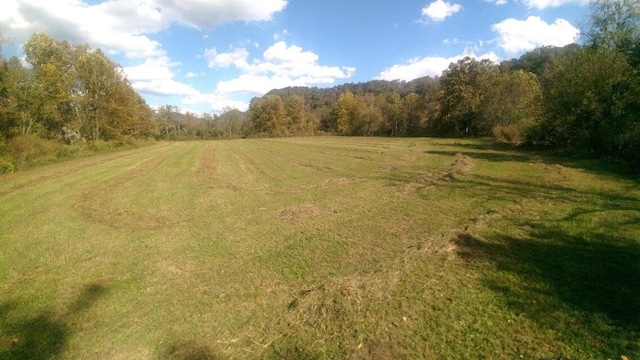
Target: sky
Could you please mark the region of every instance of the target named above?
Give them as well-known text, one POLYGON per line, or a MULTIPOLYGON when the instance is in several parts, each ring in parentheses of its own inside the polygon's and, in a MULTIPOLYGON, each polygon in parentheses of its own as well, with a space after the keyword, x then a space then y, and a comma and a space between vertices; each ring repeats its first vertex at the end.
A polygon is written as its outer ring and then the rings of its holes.
POLYGON ((589 0, 107 0, 0 0, 0 34, 10 42, 3 46, 3 56, 23 56, 22 46, 33 33, 44 32, 57 39, 101 49, 123 67, 129 81, 151 106, 174 105, 184 112, 217 113, 229 108, 246 109, 252 97, 265 95, 269 90, 293 86, 328 87, 377 79, 409 81, 422 76, 439 76, 450 63, 467 56, 498 62, 516 57, 537 47, 549 45, 560 46, 580 41, 580 27, 589 20, 589 0))

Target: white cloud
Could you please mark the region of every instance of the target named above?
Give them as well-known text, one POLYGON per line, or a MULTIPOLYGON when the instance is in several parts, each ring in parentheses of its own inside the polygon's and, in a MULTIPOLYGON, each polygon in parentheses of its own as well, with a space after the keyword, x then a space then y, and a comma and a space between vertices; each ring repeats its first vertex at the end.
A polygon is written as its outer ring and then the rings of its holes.
POLYGON ((530 8, 544 9, 550 7, 560 7, 560 6, 572 3, 582 5, 587 5, 591 0, 521 0, 523 4, 530 8))
POLYGON ((503 21, 492 26, 492 30, 499 35, 498 40, 499 46, 503 48, 506 52, 513 54, 522 51, 528 51, 538 47, 547 45, 562 46, 575 42, 579 34, 579 30, 564 19, 557 19, 553 24, 548 24, 539 17, 531 16, 523 21, 511 18, 503 21))
POLYGON ((264 51, 261 59, 248 60, 249 52, 245 49, 236 49, 227 53, 219 53, 214 49, 205 50, 205 56, 210 67, 225 68, 232 65, 243 72, 239 77, 218 83, 217 90, 225 93, 244 92, 260 95, 274 89, 290 86, 305 86, 317 84, 332 84, 337 79, 343 79, 351 77, 356 68, 348 67, 326 66, 318 64, 319 56, 311 51, 305 51, 300 47, 294 45, 288 46, 283 40, 274 44, 264 51))
POLYGON ((21 43, 35 32, 45 32, 55 38, 68 40, 73 43, 88 43, 93 47, 98 47, 111 54, 122 53, 131 58, 143 58, 162 54, 161 44, 150 39, 147 35, 167 29, 174 23, 207 30, 223 23, 238 21, 269 21, 275 12, 281 11, 287 6, 287 0, 262 0, 258 2, 250 0, 107 0, 91 5, 85 0, 2 0, 0 7, 0 32, 21 43))
POLYGON ((219 113, 228 108, 233 108, 237 109, 241 111, 247 111, 249 104, 245 101, 235 100, 231 98, 226 94, 219 92, 211 92, 213 93, 200 94, 192 96, 186 97, 183 103, 188 105, 199 104, 206 104, 210 107, 211 111, 215 113, 219 113))
POLYGON ((218 0, 214 1, 208 0, 155 0, 167 15, 170 19, 185 25, 200 29, 206 29, 215 27, 220 24, 237 21, 267 21, 271 20, 274 13, 281 11, 287 6, 287 0, 218 0))
POLYGON ((422 9, 422 15, 427 17, 436 22, 442 21, 447 17, 452 15, 462 10, 462 6, 458 4, 452 4, 448 2, 441 0, 437 0, 422 9))
POLYGON ((199 94, 198 90, 189 85, 177 81, 173 79, 172 67, 179 65, 178 63, 171 63, 167 57, 161 57, 157 58, 149 58, 143 63, 137 66, 125 67, 124 70, 134 89, 142 93, 160 96, 194 96, 199 94))
POLYGON ((447 69, 449 65, 467 56, 473 57, 479 59, 488 59, 496 63, 500 58, 494 53, 489 53, 479 56, 468 53, 464 54, 448 58, 440 57, 434 57, 416 58, 409 60, 407 64, 395 65, 382 71, 375 79, 384 80, 402 80, 407 81, 426 76, 441 76, 442 72, 447 69))
POLYGON ((198 73, 190 71, 185 74, 185 77, 190 78, 202 77, 206 76, 206 73, 202 72, 202 71, 198 73))
POLYGON ((218 53, 215 47, 211 49, 205 49, 204 56, 210 68, 227 68, 233 65, 238 68, 243 68, 248 66, 247 60, 249 53, 246 49, 242 48, 236 49, 231 52, 225 53, 218 53))
MULTIPOLYGON (((547 8, 554 7, 558 7, 569 4, 588 5, 591 0, 513 0, 513 2, 519 2, 523 4, 529 8, 536 8, 540 10, 547 8)), ((508 0, 484 0, 487 2, 494 3, 497 5, 504 5, 508 3, 508 0)))
MULTIPOLYGON (((151 35, 170 28, 174 24, 201 29, 210 29, 222 24, 236 21, 255 22, 271 20, 274 13, 281 11, 287 6, 288 0, 91 0, 0 0, 0 33, 18 43, 25 42, 33 33, 44 32, 57 39, 63 39, 75 44, 87 43, 94 48, 99 48, 111 55, 124 55, 131 66, 123 68, 133 86, 139 93, 168 97, 183 96, 188 103, 208 103, 215 110, 218 105, 246 108, 245 102, 233 100, 223 93, 202 94, 192 86, 175 80, 173 68, 179 64, 171 62, 161 44, 151 39, 151 35)), ((249 55, 240 52, 219 55, 214 49, 206 55, 211 67, 225 66, 248 67, 241 61, 249 55)), ((190 72, 184 75, 189 78, 204 75, 190 72)), ((282 34, 287 35, 286 29, 282 34)))

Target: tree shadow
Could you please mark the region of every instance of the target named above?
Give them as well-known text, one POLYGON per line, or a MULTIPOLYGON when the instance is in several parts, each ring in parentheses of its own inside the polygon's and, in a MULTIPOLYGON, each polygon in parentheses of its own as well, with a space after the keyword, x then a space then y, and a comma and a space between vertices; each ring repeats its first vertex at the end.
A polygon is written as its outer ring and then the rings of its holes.
POLYGON ((84 287, 74 303, 70 305, 67 311, 60 313, 45 309, 35 314, 25 314, 18 302, 5 302, 0 305, 0 338, 3 342, 0 346, 0 359, 14 360, 49 359, 59 356, 63 351, 69 338, 74 330, 67 324, 76 314, 88 308, 97 301, 99 297, 106 293, 106 288, 103 284, 93 283, 84 287))
POLYGON ((516 161, 521 162, 541 162, 549 164, 560 164, 564 166, 584 170, 593 174, 611 176, 639 182, 640 168, 635 167, 614 158, 606 158, 596 153, 572 152, 528 146, 517 146, 486 141, 482 143, 457 143, 446 146, 459 148, 461 150, 431 150, 423 152, 428 154, 452 156, 458 153, 462 153, 473 158, 496 162, 516 161))
POLYGON ((609 235, 605 232, 583 236, 568 233, 555 227, 542 226, 535 223, 527 223, 522 226, 530 230, 521 238, 509 235, 497 235, 484 240, 465 234, 459 236, 456 242, 461 256, 468 259, 484 259, 496 265, 496 271, 485 273, 484 283, 487 287, 501 296, 505 303, 517 314, 524 314, 542 327, 551 330, 558 329, 559 322, 567 321, 598 338, 607 340, 601 349, 602 355, 640 353, 640 276, 640 244, 637 239, 609 235), (563 320, 564 316, 573 318, 563 320))

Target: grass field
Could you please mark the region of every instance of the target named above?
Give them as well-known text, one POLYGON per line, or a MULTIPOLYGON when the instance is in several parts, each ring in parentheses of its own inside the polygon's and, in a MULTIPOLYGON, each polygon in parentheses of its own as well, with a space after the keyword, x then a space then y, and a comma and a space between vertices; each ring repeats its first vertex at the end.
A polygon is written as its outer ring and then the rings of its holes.
POLYGON ((631 176, 617 175, 587 162, 499 147, 477 140, 350 138, 318 138, 161 143, 146 148, 64 162, 0 177, 0 359, 313 359, 320 358, 379 359, 544 359, 640 359, 640 182, 631 176))

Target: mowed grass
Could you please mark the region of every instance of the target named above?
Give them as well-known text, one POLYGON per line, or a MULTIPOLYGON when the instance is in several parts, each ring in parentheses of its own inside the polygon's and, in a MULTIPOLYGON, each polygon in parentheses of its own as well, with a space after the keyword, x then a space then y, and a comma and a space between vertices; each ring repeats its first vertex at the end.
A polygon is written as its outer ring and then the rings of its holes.
POLYGON ((0 359, 312 359, 335 358, 372 359, 462 358, 513 359, 636 359, 640 357, 640 192, 638 178, 613 174, 591 163, 491 145, 478 140, 351 138, 323 138, 162 143, 146 148, 71 161, 0 177, 0 359))

